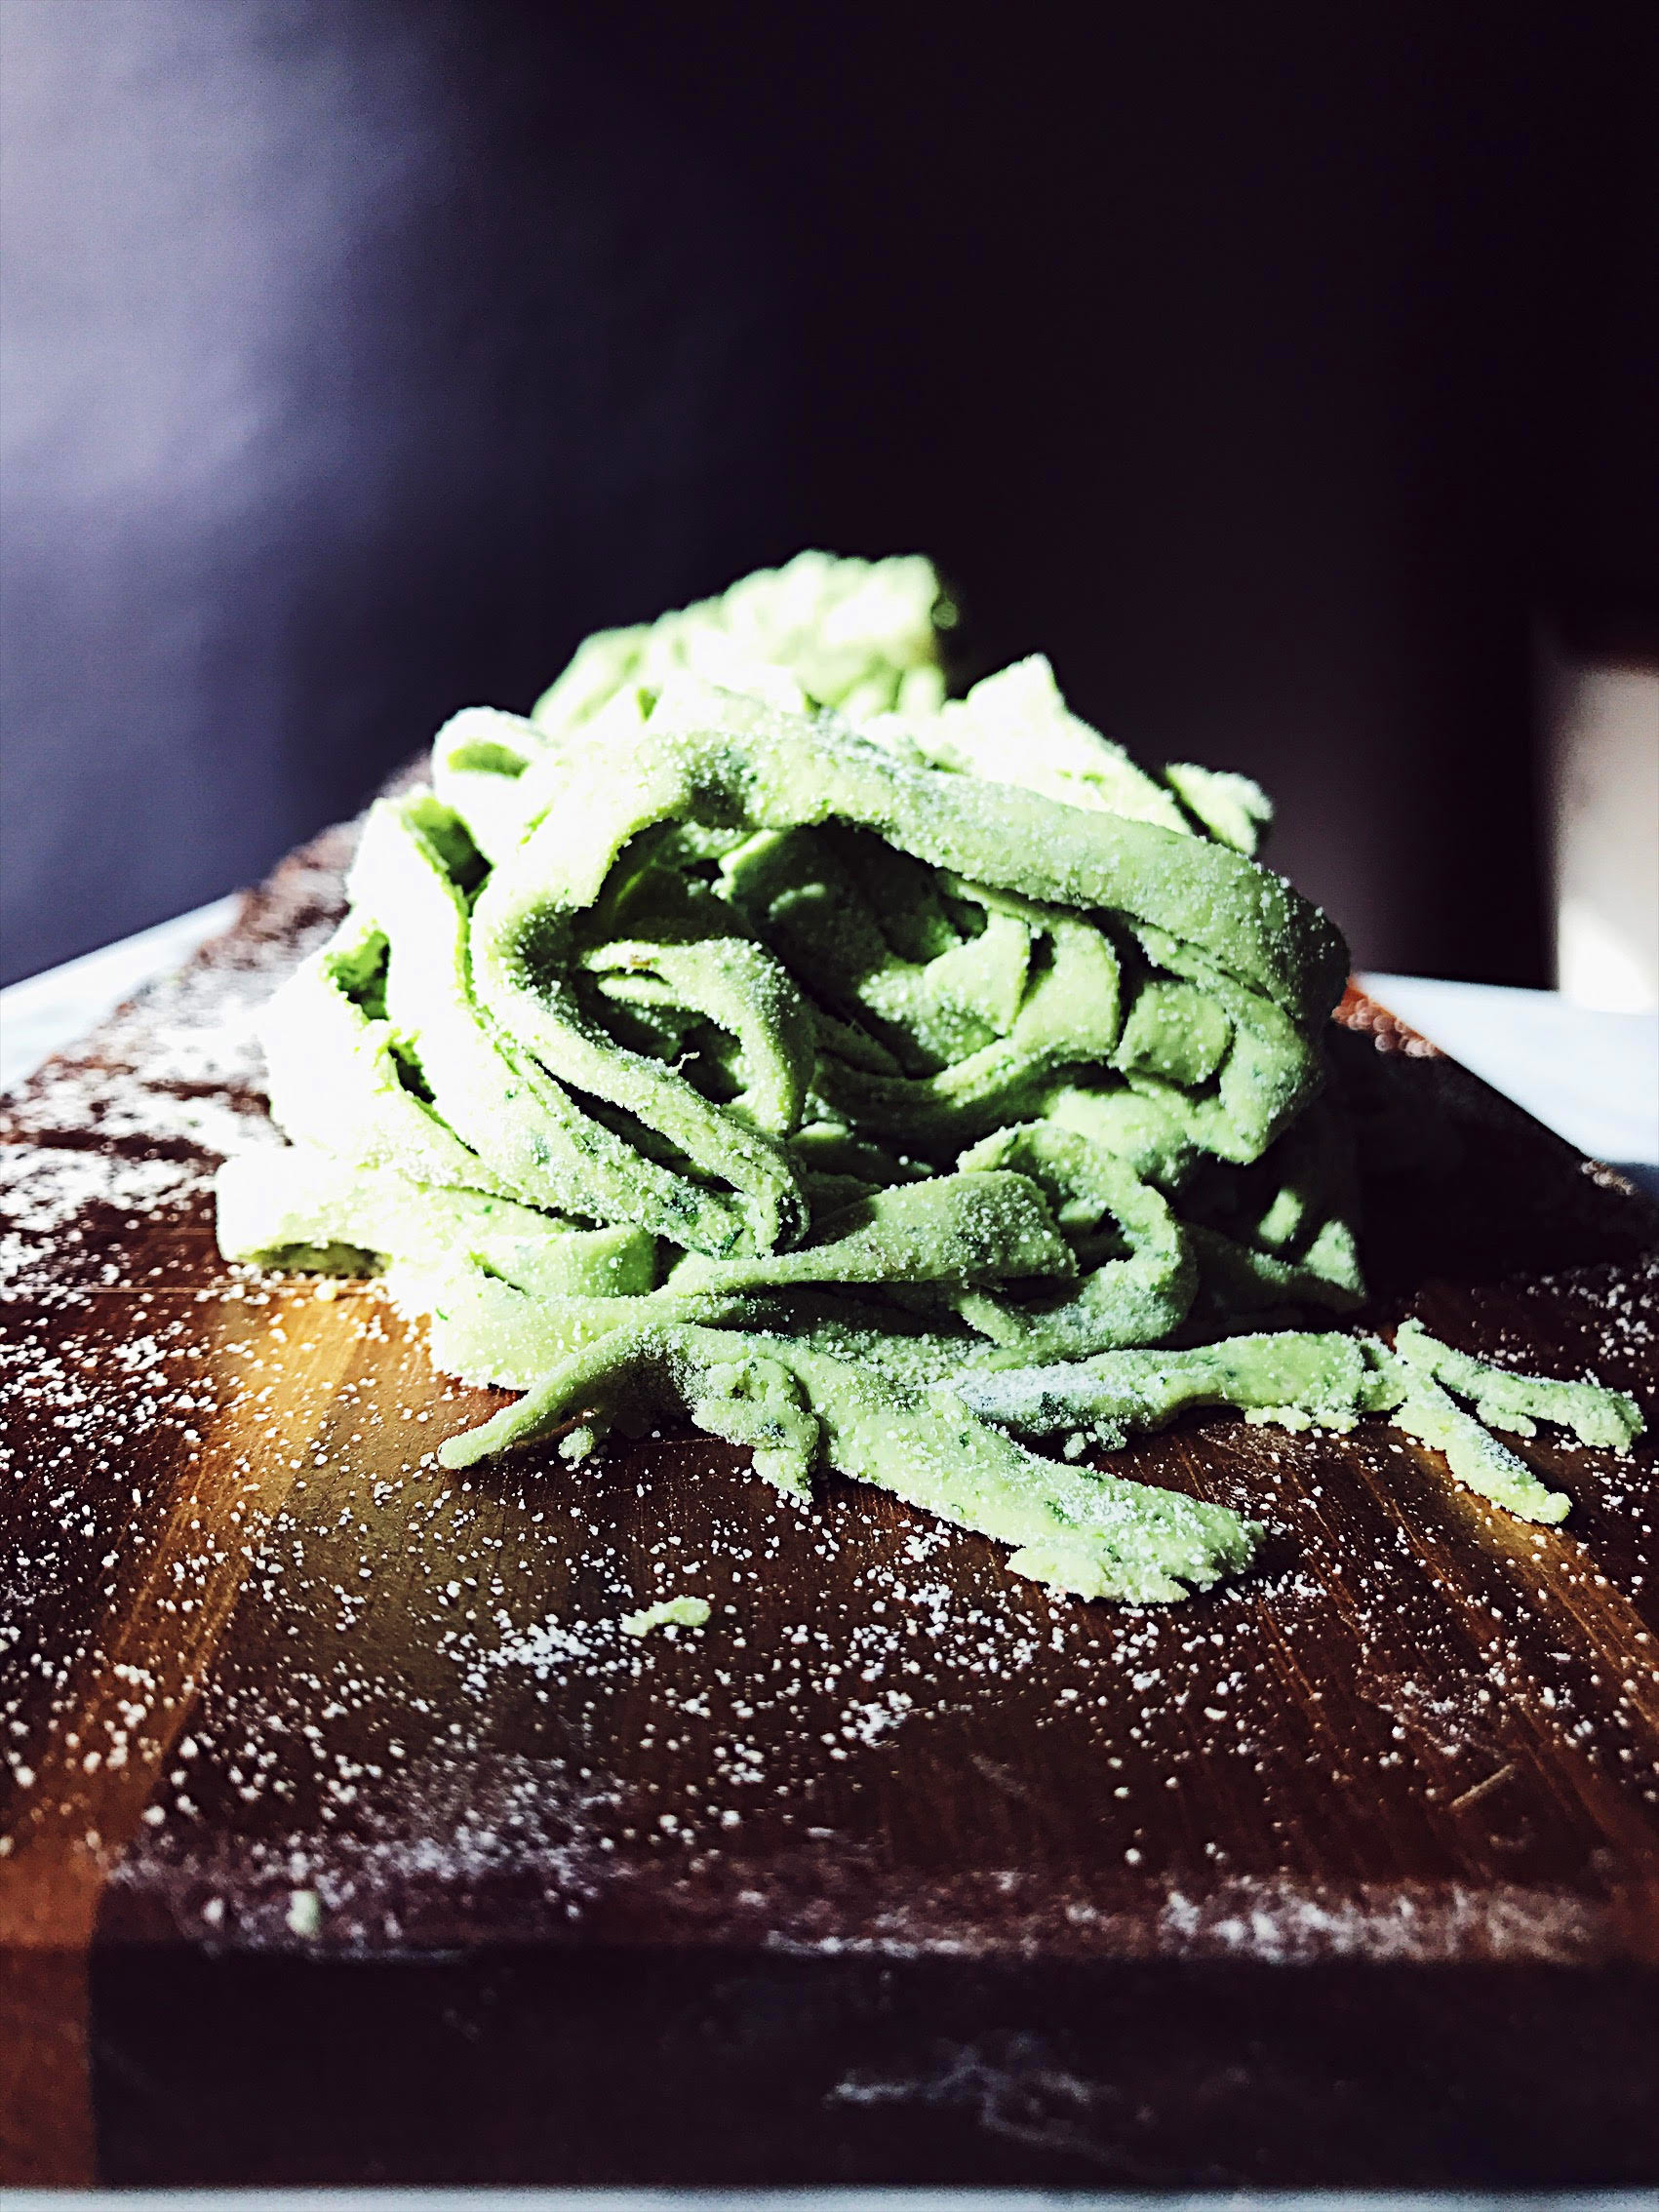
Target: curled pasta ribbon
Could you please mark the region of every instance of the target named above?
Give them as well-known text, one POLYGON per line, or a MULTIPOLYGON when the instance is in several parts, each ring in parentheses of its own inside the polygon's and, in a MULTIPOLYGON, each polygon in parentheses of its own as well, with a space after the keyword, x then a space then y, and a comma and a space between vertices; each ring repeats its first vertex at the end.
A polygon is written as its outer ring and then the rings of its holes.
POLYGON ((1350 1140, 1323 1087, 1323 1030, 1347 968, 1328 921, 1252 857, 1268 805, 1247 779, 1180 767, 1161 785, 1067 711, 1045 661, 1025 661, 946 701, 934 648, 938 583, 925 563, 800 560, 702 607, 589 642, 529 719, 470 708, 438 734, 431 789, 376 805, 365 824, 340 930, 275 997, 264 1020, 272 1113, 294 1145, 226 1164, 219 1186, 221 1246, 261 1264, 383 1272, 449 1372, 524 1391, 520 1403, 444 1450, 453 1465, 562 1429, 567 1458, 667 1405, 752 1453, 756 1472, 798 1500, 822 1462, 1013 1546, 1012 1566, 1078 1595, 1166 1600, 1241 1569, 1257 1541, 1246 1521, 1074 1464, 1194 1402, 1333 1427, 1383 1410, 1445 1449, 1456 1472, 1514 1510, 1551 1519, 1557 1502, 1482 1426, 1573 1412, 1618 1441, 1630 1424, 1589 1386, 1525 1386, 1402 1332, 1394 1352, 1298 1324, 1361 1305, 1350 1140), (1059 1428, 1067 1460, 1029 1448, 1059 1428))

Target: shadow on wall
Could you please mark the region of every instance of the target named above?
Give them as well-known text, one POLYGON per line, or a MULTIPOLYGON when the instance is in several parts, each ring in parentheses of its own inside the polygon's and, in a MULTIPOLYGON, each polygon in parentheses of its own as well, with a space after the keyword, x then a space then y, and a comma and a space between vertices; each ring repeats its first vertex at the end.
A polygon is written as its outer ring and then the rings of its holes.
POLYGON ((1613 15, 1506 7, 1100 11, 1081 34, 1060 19, 845 13, 637 4, 623 15, 487 0, 103 0, 15 6, 7 38, 4 924, 6 973, 20 974, 218 892, 360 798, 464 700, 526 706, 588 627, 652 613, 803 545, 934 552, 964 596, 980 666, 1045 648, 1078 707, 1150 760, 1197 757, 1260 774, 1282 802, 1276 860, 1333 911, 1372 968, 1545 981, 1528 649, 1536 605, 1579 589, 1659 620, 1659 489, 1637 334, 1603 313, 1608 269, 1642 265, 1642 233, 1624 222, 1644 100, 1613 15))
POLYGON ((353 805, 453 707, 483 695, 525 708, 586 629, 712 586, 781 542, 776 492, 789 372, 780 348, 779 254, 699 146, 553 21, 517 20, 475 38, 464 8, 365 0, 218 6, 100 0, 99 6, 20 5, 8 24, 5 569, 5 961, 15 976, 181 909, 258 873, 303 834, 353 805))

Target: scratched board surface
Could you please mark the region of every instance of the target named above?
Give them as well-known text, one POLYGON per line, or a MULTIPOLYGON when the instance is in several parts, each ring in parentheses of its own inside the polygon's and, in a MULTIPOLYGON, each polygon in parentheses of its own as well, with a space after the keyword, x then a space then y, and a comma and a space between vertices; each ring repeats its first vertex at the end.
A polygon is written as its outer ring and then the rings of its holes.
MULTIPOLYGON (((14 1094, 4 1120, 4 1461, 0 1468, 0 2171, 7 2180, 1204 2183, 1633 2182, 1659 2179, 1659 1610, 1654 1453, 1519 1446, 1574 1503, 1562 1529, 1525 1527, 1459 1489, 1439 1458, 1379 1422, 1335 1439, 1197 1417, 1112 1464, 1250 1512, 1272 1530, 1257 1572, 1202 1600, 1159 1609, 1060 1601, 1006 1571, 995 1546, 837 1479, 806 1517, 747 1477, 744 1453, 673 1431, 572 1470, 545 1449, 459 1478, 436 1467, 435 1444, 504 1401, 444 1380, 375 1286, 260 1279, 217 1258, 209 1182, 226 1150, 268 1141, 250 1013, 338 913, 346 831, 291 859, 222 938, 14 1094), (679 1593, 712 1600, 707 1629, 631 1639, 622 1615, 679 1593)), ((1380 1325, 1406 1313, 1481 1356, 1633 1390, 1656 1412, 1654 1210, 1354 995, 1337 1045, 1368 1134, 1367 1252, 1380 1325)))

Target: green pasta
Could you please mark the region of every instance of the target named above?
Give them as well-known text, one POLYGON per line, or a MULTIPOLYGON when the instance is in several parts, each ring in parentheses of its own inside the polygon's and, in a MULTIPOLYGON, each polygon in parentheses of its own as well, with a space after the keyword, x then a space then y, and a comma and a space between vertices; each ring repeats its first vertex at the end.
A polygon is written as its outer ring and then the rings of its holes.
POLYGON ((824 1464, 1012 1547, 1010 1566, 1074 1596, 1168 1600, 1247 1567, 1260 1531, 1239 1516, 1078 1464, 1198 1403, 1331 1429, 1381 1413, 1443 1451, 1460 1480, 1514 1512, 1549 1521, 1566 1510, 1494 1436, 1552 1419, 1617 1450, 1640 1428, 1634 1405, 1595 1387, 1509 1376, 1402 1326, 1397 1346, 1298 1324, 1363 1305, 1350 1132, 1324 1092, 1323 1036, 1348 962, 1332 924, 1253 856, 1271 808, 1249 779, 1178 764, 1159 782, 1067 710, 1046 661, 1034 657, 947 699, 936 643, 952 614, 926 561, 845 562, 810 554, 657 623, 590 639, 529 718, 468 708, 437 736, 431 788, 377 804, 365 823, 340 929, 276 995, 263 1021, 272 1114, 292 1145, 228 1161, 218 1183, 223 1251, 259 1265, 383 1275, 447 1372, 525 1393, 503 1414, 442 1447, 450 1466, 555 1434, 568 1460, 671 1411, 750 1451, 757 1475, 802 1504, 824 1464))

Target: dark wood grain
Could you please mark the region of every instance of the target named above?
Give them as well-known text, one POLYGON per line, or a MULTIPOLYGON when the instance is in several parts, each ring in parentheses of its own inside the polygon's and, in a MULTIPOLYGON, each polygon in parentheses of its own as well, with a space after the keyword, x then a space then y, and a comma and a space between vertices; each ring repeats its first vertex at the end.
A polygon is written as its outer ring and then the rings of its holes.
MULTIPOLYGON (((8 1787, 0 1891, 6 2178, 124 2182, 995 2180, 1027 2184, 1639 2182, 1659 2174, 1659 1690, 1654 1455, 1521 1446, 1575 1504, 1564 1529, 1526 1528, 1460 1490, 1439 1458, 1379 1423, 1338 1440, 1198 1418, 1114 1461, 1124 1472, 1247 1508, 1274 1531, 1262 1567, 1235 1588, 1166 1610, 1063 1603, 1007 1573, 994 1547, 838 1480, 806 1518, 749 1480, 741 1452, 671 1434, 574 1472, 544 1451, 459 1480, 435 1469, 433 1445, 500 1401, 443 1381, 375 1287, 261 1282, 217 1259, 206 1173, 261 1117, 246 1013, 337 909, 341 832, 280 870, 231 933, 12 1098, 0 1603, 8 1787), (717 1600, 705 1633, 631 1642, 619 1615, 675 1589, 717 1600)), ((1468 1350, 1656 1395, 1654 1209, 1355 995, 1338 1040, 1340 1077, 1372 1135, 1366 1244, 1382 1325, 1408 1310, 1468 1350)))

